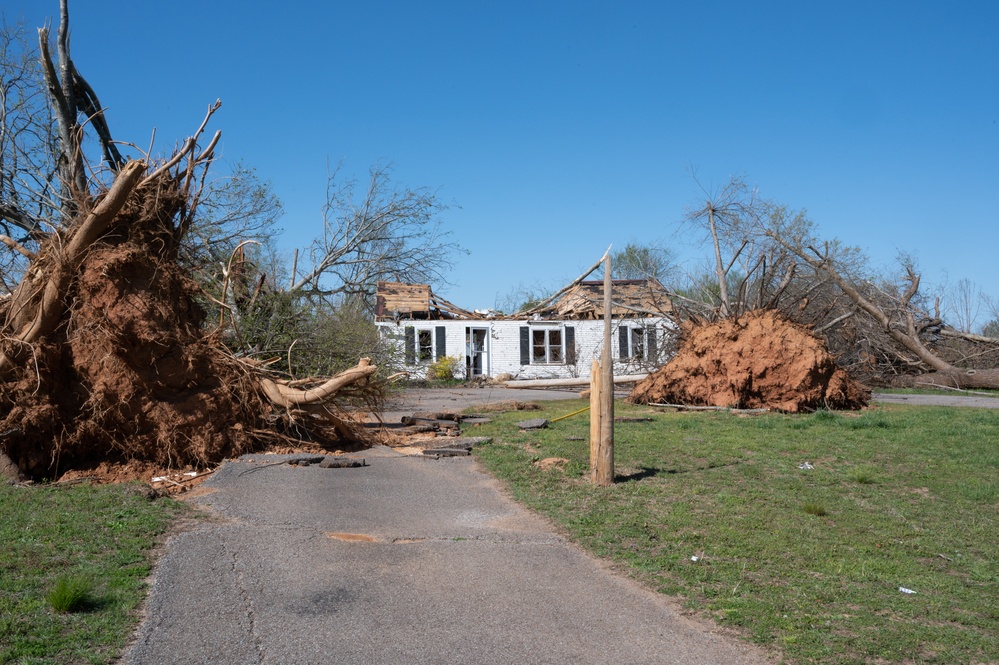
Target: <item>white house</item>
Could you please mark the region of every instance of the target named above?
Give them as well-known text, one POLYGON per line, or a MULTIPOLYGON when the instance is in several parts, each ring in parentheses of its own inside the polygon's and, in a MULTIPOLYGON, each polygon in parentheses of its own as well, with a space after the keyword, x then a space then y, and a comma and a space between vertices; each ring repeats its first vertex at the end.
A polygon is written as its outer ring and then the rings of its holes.
MULTIPOLYGON (((593 359, 603 353, 603 281, 581 281, 564 290, 555 298, 525 312, 504 316, 461 309, 435 295, 428 285, 378 282, 375 322, 383 338, 391 342, 397 354, 397 365, 408 367, 415 377, 424 377, 430 364, 446 356, 458 356, 466 379, 478 376, 491 377, 507 374, 516 379, 588 377, 593 359)), ((612 288, 612 325, 615 374, 636 373, 660 366, 671 352, 676 325, 672 317, 672 305, 663 287, 656 280, 614 280, 612 288)))

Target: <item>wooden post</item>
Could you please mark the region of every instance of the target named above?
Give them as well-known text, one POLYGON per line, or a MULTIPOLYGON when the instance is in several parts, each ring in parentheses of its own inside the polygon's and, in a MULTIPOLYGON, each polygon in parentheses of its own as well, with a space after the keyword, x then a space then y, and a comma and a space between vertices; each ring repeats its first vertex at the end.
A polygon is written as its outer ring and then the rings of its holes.
POLYGON ((599 424, 600 430, 597 459, 592 473, 593 483, 604 486, 612 485, 614 480, 613 432, 614 420, 614 391, 612 341, 612 285, 611 274, 612 270, 610 252, 609 248, 604 258, 605 265, 604 284, 604 342, 601 363, 599 424))
POLYGON ((594 358, 592 362, 590 378, 590 456, 591 482, 597 483, 596 471, 599 452, 599 445, 601 434, 600 422, 601 397, 601 367, 598 359, 594 358))

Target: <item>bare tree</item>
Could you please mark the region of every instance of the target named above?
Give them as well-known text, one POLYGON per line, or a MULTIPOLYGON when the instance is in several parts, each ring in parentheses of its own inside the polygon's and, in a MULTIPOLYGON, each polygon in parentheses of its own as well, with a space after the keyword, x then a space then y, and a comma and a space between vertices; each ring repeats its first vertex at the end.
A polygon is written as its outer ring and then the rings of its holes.
POLYGON ((751 189, 742 177, 733 177, 716 193, 710 192, 694 178, 706 197, 702 207, 688 210, 684 218, 685 223, 701 227, 705 230, 712 245, 715 277, 718 286, 719 312, 722 317, 728 317, 733 311, 729 285, 729 274, 750 242, 749 232, 760 213, 758 196, 755 189, 751 189))
POLYGON ((386 280, 432 284, 446 282, 445 274, 451 267, 455 254, 462 251, 442 228, 439 217, 449 206, 438 199, 435 193, 427 189, 396 188, 390 181, 390 168, 376 166, 371 169, 364 193, 356 197, 356 181, 339 177, 339 168, 328 177, 327 198, 323 213, 323 235, 315 241, 310 251, 311 267, 300 277, 294 280, 291 290, 329 297, 337 295, 359 296, 368 301, 373 297, 377 281, 386 280))
POLYGON ((675 288, 682 307, 695 315, 708 319, 738 315, 749 310, 765 308, 784 309, 807 298, 808 294, 822 288, 821 280, 804 283, 798 273, 799 264, 786 249, 758 231, 772 217, 780 218, 787 228, 807 228, 811 223, 803 213, 794 213, 783 206, 764 199, 740 177, 733 177, 715 194, 700 186, 706 197, 704 204, 687 212, 681 227, 690 226, 701 229, 712 248, 711 267, 701 273, 688 274, 686 286, 675 288))
POLYGON ((967 278, 961 278, 948 293, 948 306, 945 311, 952 316, 954 325, 960 332, 971 333, 980 313, 983 302, 983 295, 977 285, 967 278))
POLYGON ((260 243, 272 242, 280 232, 276 225, 283 214, 282 203, 274 193, 269 182, 262 180, 253 168, 238 162, 224 171, 217 169, 200 200, 197 214, 192 220, 179 254, 180 264, 202 278, 202 282, 211 282, 216 278, 220 266, 225 263, 239 244, 249 240, 260 243))
POLYGON ((14 251, 4 254, 0 264, 0 289, 9 294, 17 282, 29 259, 37 249, 36 232, 55 227, 59 209, 56 180, 57 168, 50 148, 54 139, 54 127, 47 103, 36 43, 29 40, 23 24, 9 24, 4 21, 0 26, 0 164, 0 241, 14 251))
MULTIPOLYGON (((930 314, 920 299, 919 291, 921 278, 911 258, 900 256, 902 271, 899 279, 877 284, 850 274, 850 254, 837 242, 822 242, 813 235, 811 226, 790 226, 782 224, 781 218, 772 217, 763 232, 818 275, 829 279, 853 304, 858 321, 866 319, 895 344, 898 354, 911 370, 931 371, 927 375, 918 378, 916 382, 961 387, 999 387, 999 371, 967 369, 957 366, 934 347, 934 340, 943 337, 962 338, 968 341, 991 343, 986 337, 968 335, 947 327, 936 313, 930 314)), ((883 350, 884 346, 872 345, 883 350)))

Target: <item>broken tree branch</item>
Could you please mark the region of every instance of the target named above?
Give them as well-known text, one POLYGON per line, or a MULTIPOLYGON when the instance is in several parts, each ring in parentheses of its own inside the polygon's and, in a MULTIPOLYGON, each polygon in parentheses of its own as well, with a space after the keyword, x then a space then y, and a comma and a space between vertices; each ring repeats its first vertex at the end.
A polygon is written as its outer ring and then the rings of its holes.
MULTIPOLYGON (((0 374, 6 373, 20 355, 20 350, 36 341, 54 328, 63 312, 65 290, 83 259, 85 252, 107 228, 134 189, 146 167, 145 161, 130 161, 121 171, 110 189, 94 210, 87 214, 75 229, 70 229, 68 241, 59 251, 59 267, 52 271, 41 292, 41 299, 36 303, 30 303, 38 294, 37 290, 17 288, 10 310, 15 313, 13 321, 14 341, 19 342, 10 353, 0 353, 0 374)), ((53 242, 59 237, 53 235, 53 242)))
POLYGON ((6 245, 13 250, 32 260, 35 258, 35 254, 14 240, 4 235, 0 235, 0 242, 6 245))
POLYGON ((568 291, 576 286, 603 264, 612 248, 608 247, 608 249, 601 258, 581 275, 555 294, 523 313, 523 315, 530 315, 542 310, 568 291))
POLYGON ((260 384, 267 398, 274 404, 282 407, 289 408, 322 402, 327 400, 346 386, 365 381, 377 371, 377 367, 370 364, 370 358, 362 358, 356 367, 344 371, 318 387, 304 390, 292 388, 286 384, 281 383, 265 378, 260 379, 260 384))

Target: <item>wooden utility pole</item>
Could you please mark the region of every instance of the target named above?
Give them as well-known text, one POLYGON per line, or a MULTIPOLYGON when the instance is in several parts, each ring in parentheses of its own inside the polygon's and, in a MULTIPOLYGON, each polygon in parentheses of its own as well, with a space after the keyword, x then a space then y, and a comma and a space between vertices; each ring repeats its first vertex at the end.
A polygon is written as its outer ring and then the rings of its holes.
POLYGON ((602 370, 598 359, 594 358, 591 365, 590 382, 590 432, 589 436, 590 446, 590 458, 591 482, 596 483, 596 473, 601 431, 600 425, 601 397, 601 374, 602 370))
POLYGON ((614 412, 614 389, 612 343, 612 288, 610 247, 603 258, 605 270, 604 279, 604 344, 599 369, 593 376, 600 376, 595 381, 596 390, 591 389, 591 480, 594 484, 605 486, 613 485, 614 475, 613 440, 614 412), (595 415, 593 408, 593 391, 598 394, 598 408, 595 415), (598 429, 598 435, 594 441, 594 429, 598 429), (592 422, 595 416, 598 423, 592 422))

